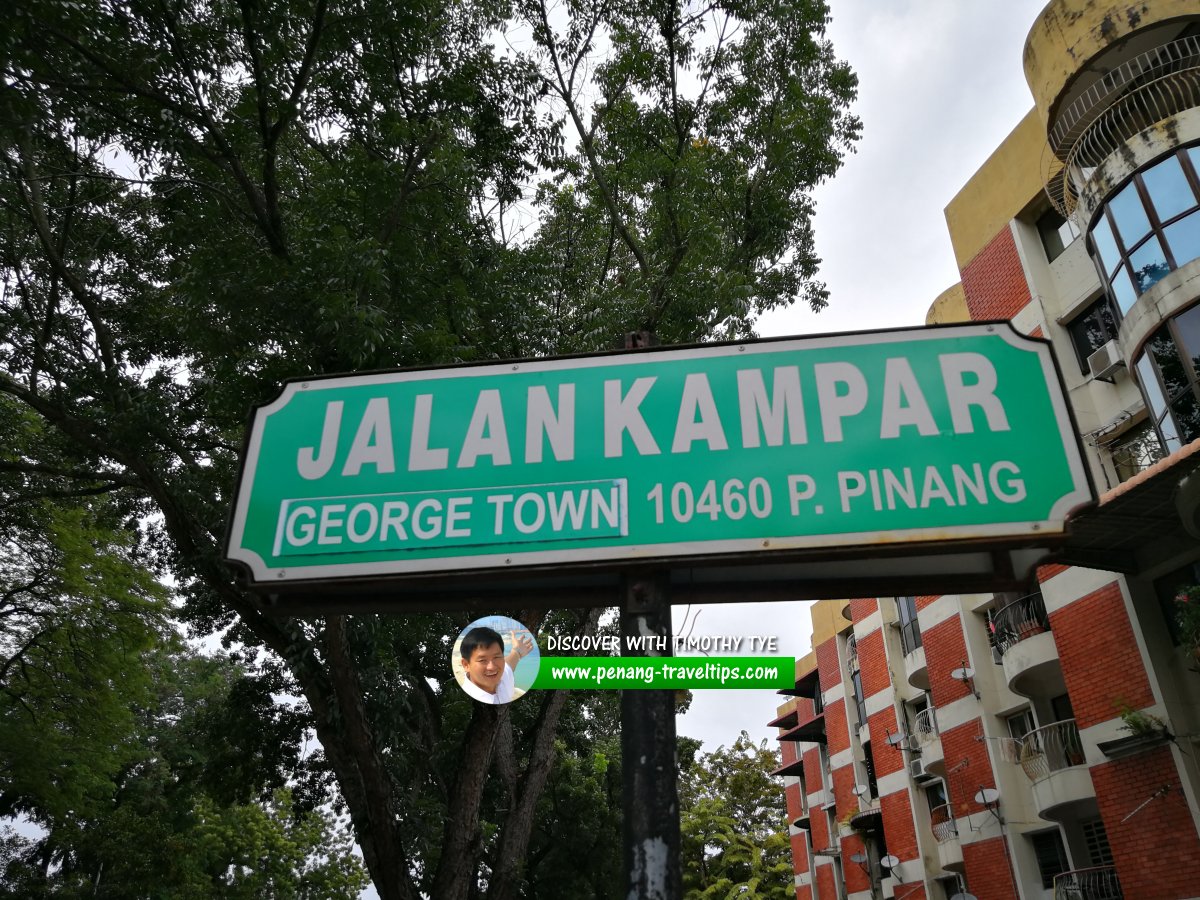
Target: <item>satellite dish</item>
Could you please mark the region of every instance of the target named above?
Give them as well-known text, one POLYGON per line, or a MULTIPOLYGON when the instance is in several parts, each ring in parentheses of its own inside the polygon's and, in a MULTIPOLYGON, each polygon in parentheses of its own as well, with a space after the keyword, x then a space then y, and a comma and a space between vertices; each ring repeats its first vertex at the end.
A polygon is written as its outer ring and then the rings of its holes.
POLYGON ((885 856, 880 859, 880 865, 891 870, 901 864, 898 857, 888 854, 890 855, 885 856))
POLYGON ((865 853, 860 852, 855 854, 850 857, 851 861, 857 864, 861 864, 867 862, 867 857, 865 853))
POLYGON ((965 682, 974 677, 975 673, 974 669, 970 667, 962 667, 952 670, 950 676, 956 680, 965 682))
POLYGON ((853 793, 858 796, 861 797, 868 793, 868 787, 857 783, 853 789, 853 793))
POLYGON ((904 735, 900 732, 892 733, 887 736, 886 741, 890 746, 896 746, 902 743, 904 735))
POLYGON ((960 892, 953 895, 949 900, 978 900, 978 898, 973 894, 966 892, 960 892))
POLYGON ((989 806, 995 803, 1000 797, 999 791, 994 788, 982 788, 974 797, 975 802, 984 806, 989 806))

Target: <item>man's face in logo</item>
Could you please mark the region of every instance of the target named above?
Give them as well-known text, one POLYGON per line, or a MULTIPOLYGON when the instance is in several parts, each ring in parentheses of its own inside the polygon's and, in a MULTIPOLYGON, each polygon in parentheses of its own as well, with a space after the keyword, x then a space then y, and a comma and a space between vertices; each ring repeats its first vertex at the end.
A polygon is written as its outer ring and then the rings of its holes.
POLYGON ((464 667, 471 682, 489 693, 495 693, 497 689, 504 671, 505 659, 502 646, 497 644, 475 648, 470 658, 464 660, 464 667))

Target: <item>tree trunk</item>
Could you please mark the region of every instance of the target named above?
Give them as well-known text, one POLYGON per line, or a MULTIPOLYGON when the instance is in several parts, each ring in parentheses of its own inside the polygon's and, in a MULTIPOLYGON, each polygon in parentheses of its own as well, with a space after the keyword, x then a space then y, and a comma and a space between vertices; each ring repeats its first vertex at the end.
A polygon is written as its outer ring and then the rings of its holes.
POLYGON ((335 724, 328 708, 317 717, 319 737, 340 784, 365 861, 381 900, 417 900, 393 807, 393 785, 384 766, 362 704, 362 692, 351 661, 343 616, 329 616, 326 620, 326 647, 339 727, 335 724))
POLYGON ((449 800, 440 857, 432 892, 438 900, 467 900, 476 876, 481 845, 480 814, 484 784, 491 763, 501 718, 509 717, 508 707, 473 702, 473 713, 463 738, 463 755, 459 770, 454 780, 449 800))

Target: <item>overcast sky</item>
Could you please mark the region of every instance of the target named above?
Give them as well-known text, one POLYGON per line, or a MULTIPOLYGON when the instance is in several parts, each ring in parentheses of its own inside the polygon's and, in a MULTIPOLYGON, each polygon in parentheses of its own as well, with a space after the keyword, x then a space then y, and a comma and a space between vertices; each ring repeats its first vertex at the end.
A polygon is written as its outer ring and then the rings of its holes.
MULTIPOLYGON (((1021 68, 1024 40, 1045 0, 831 0, 833 20, 828 33, 839 56, 849 61, 861 81, 856 111, 865 124, 857 153, 849 157, 836 177, 817 191, 816 244, 822 261, 821 276, 830 289, 830 306, 817 316, 806 309, 786 310, 763 319, 758 326, 763 337, 921 325, 932 299, 960 279, 942 213, 946 205, 1034 104, 1021 68)), ((679 733, 703 739, 705 752, 730 744, 744 728, 757 740, 775 735, 766 725, 782 698, 762 691, 697 691, 691 710, 677 722, 679 733)), ((804 655, 810 648, 807 602, 702 607, 695 634, 778 634, 784 655, 804 655)), ((683 619, 682 607, 673 614, 677 632, 683 619)))

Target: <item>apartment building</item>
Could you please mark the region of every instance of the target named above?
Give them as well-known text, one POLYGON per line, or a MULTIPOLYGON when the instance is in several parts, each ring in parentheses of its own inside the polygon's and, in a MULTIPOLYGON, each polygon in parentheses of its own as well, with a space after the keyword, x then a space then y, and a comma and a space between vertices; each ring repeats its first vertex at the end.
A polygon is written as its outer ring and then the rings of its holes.
POLYGON ((1070 540, 1019 592, 823 601, 813 605, 813 653, 797 662, 795 690, 777 716, 795 865, 797 898, 837 898, 1078 898, 1200 898, 1200 666, 1192 637, 1179 624, 1175 596, 1200 580, 1200 267, 1200 4, 1173 0, 1121 4, 1092 0, 1053 0, 1032 25, 1023 60, 1035 106, 954 198, 945 213, 962 280, 934 301, 927 322, 1007 319, 1020 331, 1051 341, 1100 501, 1072 519, 1070 540))

